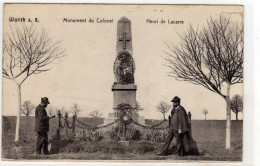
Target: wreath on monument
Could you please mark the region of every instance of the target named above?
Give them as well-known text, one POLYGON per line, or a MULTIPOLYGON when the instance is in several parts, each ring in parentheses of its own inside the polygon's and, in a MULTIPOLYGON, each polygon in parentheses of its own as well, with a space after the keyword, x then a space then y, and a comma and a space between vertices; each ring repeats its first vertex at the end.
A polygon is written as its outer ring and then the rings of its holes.
POLYGON ((125 51, 120 51, 122 52, 119 52, 114 64, 114 73, 116 77, 119 82, 119 83, 123 84, 127 84, 134 83, 134 76, 135 66, 133 58, 129 52, 125 51))
POLYGON ((134 109, 130 104, 121 103, 123 104, 120 104, 115 108, 116 112, 117 119, 119 119, 120 123, 123 124, 130 124, 132 122, 133 118, 133 111, 135 111, 135 107, 134 109))

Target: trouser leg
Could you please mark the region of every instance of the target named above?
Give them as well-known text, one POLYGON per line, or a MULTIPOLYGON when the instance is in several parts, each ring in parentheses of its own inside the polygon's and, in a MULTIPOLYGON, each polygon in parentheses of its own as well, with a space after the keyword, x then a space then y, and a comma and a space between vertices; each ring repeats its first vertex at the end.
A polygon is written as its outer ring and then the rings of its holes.
POLYGON ((36 147, 36 153, 39 154, 41 153, 43 143, 42 139, 43 141, 42 133, 41 132, 37 132, 37 136, 36 147))
POLYGON ((169 151, 169 147, 173 138, 174 138, 174 132, 171 130, 169 130, 168 135, 166 139, 165 143, 162 148, 161 154, 163 154, 167 155, 169 151))
POLYGON ((44 133, 43 140, 43 152, 44 154, 48 154, 49 153, 48 150, 48 133, 46 133, 48 132, 44 133))
POLYGON ((182 133, 180 134, 176 131, 175 130, 174 134, 176 138, 177 152, 177 154, 183 156, 184 154, 184 149, 183 140, 184 134, 182 133))

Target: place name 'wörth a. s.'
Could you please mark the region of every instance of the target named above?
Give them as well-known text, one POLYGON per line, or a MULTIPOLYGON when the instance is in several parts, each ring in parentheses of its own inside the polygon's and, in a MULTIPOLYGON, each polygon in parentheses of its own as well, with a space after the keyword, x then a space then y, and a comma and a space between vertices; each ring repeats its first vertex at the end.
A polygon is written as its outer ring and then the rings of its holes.
POLYGON ((62 21, 65 23, 95 23, 93 22, 98 23, 113 23, 113 17, 112 19, 102 18, 95 18, 97 19, 89 18, 62 18, 62 21))
POLYGON ((30 18, 20 17, 9 17, 9 22, 23 22, 21 23, 26 22, 39 22, 39 19, 36 17, 32 18, 34 17, 30 18))

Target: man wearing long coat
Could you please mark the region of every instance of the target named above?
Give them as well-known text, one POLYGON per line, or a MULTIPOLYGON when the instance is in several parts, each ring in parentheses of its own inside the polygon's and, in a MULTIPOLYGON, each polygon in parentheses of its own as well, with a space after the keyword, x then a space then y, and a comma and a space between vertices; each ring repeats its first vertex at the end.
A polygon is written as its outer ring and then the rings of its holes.
POLYGON ((174 137, 176 138, 177 152, 178 155, 180 156, 184 156, 185 154, 185 148, 187 152, 189 148, 189 144, 185 141, 184 142, 184 137, 186 138, 188 135, 190 130, 189 127, 189 122, 188 117, 186 111, 180 104, 180 98, 176 96, 170 101, 173 102, 173 108, 171 112, 171 116, 169 118, 170 122, 169 123, 169 127, 168 136, 162 149, 161 153, 158 154, 161 155, 168 155, 169 153, 169 147, 174 137))
POLYGON ((41 97, 41 104, 38 105, 35 110, 35 132, 37 132, 36 150, 36 154, 41 154, 42 148, 43 150, 43 154, 47 155, 48 153, 49 155, 48 148, 48 139, 49 123, 49 119, 50 119, 56 116, 48 117, 45 107, 46 108, 50 103, 47 97, 43 97, 42 99, 41 97))

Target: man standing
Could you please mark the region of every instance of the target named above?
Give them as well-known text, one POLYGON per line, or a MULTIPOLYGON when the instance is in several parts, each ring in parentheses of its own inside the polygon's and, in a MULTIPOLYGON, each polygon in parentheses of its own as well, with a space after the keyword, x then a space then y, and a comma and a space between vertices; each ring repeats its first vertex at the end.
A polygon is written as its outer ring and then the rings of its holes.
MULTIPOLYGON (((184 137, 186 137, 187 136, 189 131, 188 118, 187 114, 185 110, 180 104, 180 98, 176 96, 170 101, 173 102, 173 108, 171 112, 171 116, 169 118, 170 122, 169 123, 169 127, 168 136, 160 154, 157 155, 168 155, 169 153, 169 147, 175 135, 177 148, 177 153, 179 156, 183 156, 185 155, 184 142, 186 143, 186 141, 184 141, 184 137)), ((188 145, 187 143, 187 145, 185 144, 186 150, 188 145)))
POLYGON ((36 107, 35 114, 35 132, 37 132, 37 136, 36 147, 36 154, 41 154, 41 150, 43 149, 43 154, 47 155, 48 153, 49 155, 48 148, 48 136, 47 132, 49 131, 49 119, 54 118, 55 116, 55 115, 51 117, 47 116, 47 113, 45 109, 50 103, 47 97, 43 97, 42 99, 41 97, 41 104, 40 104, 36 107))

